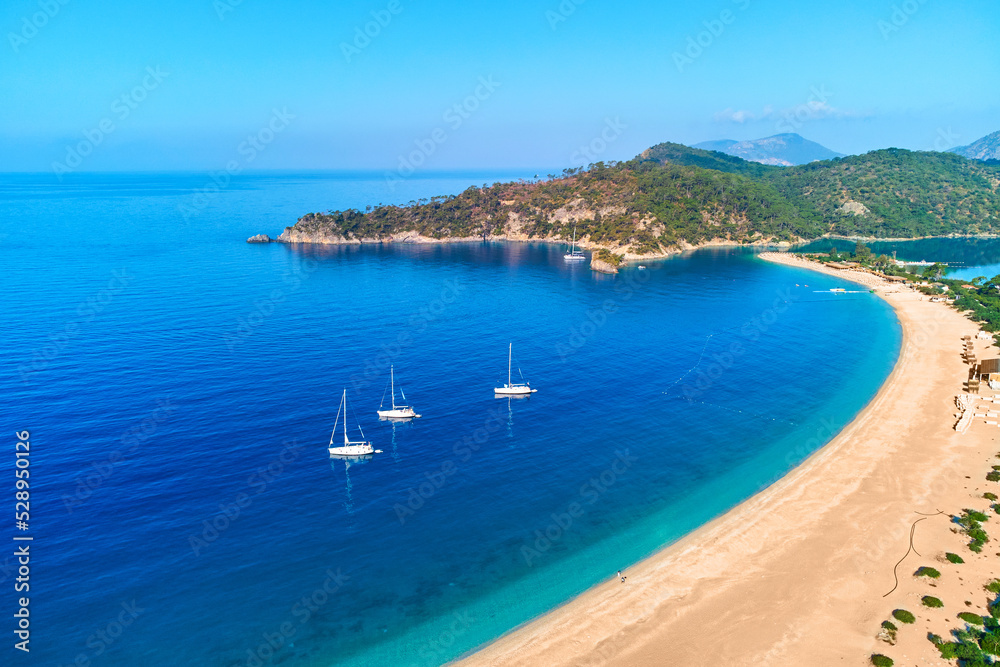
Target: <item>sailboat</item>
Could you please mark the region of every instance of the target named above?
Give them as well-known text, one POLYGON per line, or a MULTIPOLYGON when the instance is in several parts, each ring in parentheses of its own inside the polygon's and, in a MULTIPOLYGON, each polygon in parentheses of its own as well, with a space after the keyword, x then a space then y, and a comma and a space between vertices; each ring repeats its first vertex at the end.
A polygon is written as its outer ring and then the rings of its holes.
POLYGON ((576 228, 574 225, 573 240, 570 253, 564 255, 564 260, 570 261, 585 260, 586 256, 582 250, 576 248, 575 242, 576 228))
MULTIPOLYGON (((350 441, 347 434, 346 422, 347 420, 346 389, 345 388, 342 398, 334 428, 332 432, 329 447, 330 457, 357 457, 370 455, 374 453, 382 453, 382 450, 375 450, 370 442, 364 440, 356 441, 350 441), (344 418, 343 429, 343 435, 344 445, 335 447, 333 443, 339 421, 342 413, 344 418)), ((364 437, 359 425, 359 430, 363 439, 364 437)))
MULTIPOLYGON (((395 405, 394 378, 394 371, 391 365, 390 370, 391 396, 391 409, 387 410, 383 410, 384 398, 377 413, 380 418, 387 419, 404 419, 419 418, 421 415, 415 413, 414 407, 403 405, 395 405)), ((401 387, 401 395, 404 401, 406 400, 401 387)))
MULTIPOLYGON (((511 373, 512 351, 512 342, 509 347, 508 368, 508 382, 502 387, 494 389, 496 395, 527 395, 538 390, 530 387, 530 383, 526 381, 522 383, 512 383, 511 373)), ((523 375, 520 379, 524 380, 523 375)))

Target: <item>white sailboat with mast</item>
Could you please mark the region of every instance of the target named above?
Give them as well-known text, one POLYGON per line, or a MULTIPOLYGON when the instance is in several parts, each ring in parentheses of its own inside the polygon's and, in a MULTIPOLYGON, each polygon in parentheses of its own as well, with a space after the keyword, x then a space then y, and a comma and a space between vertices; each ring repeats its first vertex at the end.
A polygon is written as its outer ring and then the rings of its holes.
POLYGON ((347 418, 346 389, 345 389, 342 396, 342 400, 338 411, 337 420, 331 435, 329 446, 329 452, 331 457, 339 457, 343 458, 367 456, 376 453, 382 453, 382 450, 377 450, 373 448, 372 444, 364 439, 364 435, 359 424, 358 428, 361 433, 362 440, 358 441, 350 441, 347 432, 346 424, 347 418), (334 439, 337 430, 337 426, 340 422, 341 415, 343 415, 343 438, 344 442, 343 446, 334 446, 334 439))
POLYGON ((570 253, 564 255, 564 260, 570 261, 585 260, 586 256, 582 250, 576 248, 575 240, 576 230, 576 226, 574 226, 573 236, 573 240, 570 253))
MULTIPOLYGON (((377 413, 380 418, 387 419, 407 419, 418 418, 422 415, 416 414, 413 407, 405 405, 396 405, 395 401, 394 378, 394 371, 393 366, 390 366, 391 404, 391 409, 385 410, 381 409, 384 403, 384 394, 383 400, 377 413)), ((406 400, 401 387, 401 395, 403 400, 406 400)))
POLYGON ((523 374, 521 377, 523 383, 513 383, 511 374, 512 362, 512 342, 509 346, 508 367, 508 382, 502 387, 495 388, 495 394, 503 396, 519 396, 528 395, 538 390, 530 387, 530 382, 524 381, 523 374))

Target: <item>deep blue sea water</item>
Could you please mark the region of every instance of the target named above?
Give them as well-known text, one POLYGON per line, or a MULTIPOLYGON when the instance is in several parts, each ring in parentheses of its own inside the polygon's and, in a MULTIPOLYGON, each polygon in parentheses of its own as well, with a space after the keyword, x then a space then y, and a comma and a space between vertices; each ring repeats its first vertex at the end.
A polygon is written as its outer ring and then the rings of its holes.
MULTIPOLYGON (((212 196, 195 198, 207 179, 201 174, 78 175, 61 184, 44 175, 0 175, 0 282, 4 303, 0 416, 9 436, 4 473, 13 478, 13 431, 31 430, 32 665, 439 665, 560 604, 676 539, 770 484, 830 438, 873 396, 897 357, 901 331, 889 307, 872 295, 821 292, 844 284, 833 278, 767 263, 742 250, 707 250, 606 276, 564 262, 558 245, 489 243, 340 248, 245 244, 254 232, 276 234, 305 212, 419 198, 525 174, 434 173, 388 191, 379 174, 247 174, 212 196), (344 387, 358 424, 383 453, 366 462, 330 461, 326 447, 344 387), (421 419, 396 426, 375 419, 391 364, 421 419), (539 392, 524 400, 495 400, 491 388, 504 376, 509 341, 519 367, 539 392)), ((13 574, 9 547, 0 555, 0 605, 12 630, 13 574)))

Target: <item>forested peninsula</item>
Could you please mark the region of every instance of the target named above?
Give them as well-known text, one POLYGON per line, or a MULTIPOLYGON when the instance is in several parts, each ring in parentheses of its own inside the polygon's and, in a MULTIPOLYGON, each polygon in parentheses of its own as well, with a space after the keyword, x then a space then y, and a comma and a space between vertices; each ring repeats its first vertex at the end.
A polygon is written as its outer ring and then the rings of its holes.
POLYGON ((715 152, 664 142, 625 162, 598 163, 541 181, 522 181, 472 187, 459 194, 393 205, 306 214, 277 238, 278 242, 332 244, 474 240, 569 241, 576 226, 580 244, 615 260, 662 256, 701 245, 793 243, 828 236, 879 238, 992 235, 1000 232, 1000 161, 976 161, 951 153, 910 151, 892 148, 789 167, 766 165, 715 152))

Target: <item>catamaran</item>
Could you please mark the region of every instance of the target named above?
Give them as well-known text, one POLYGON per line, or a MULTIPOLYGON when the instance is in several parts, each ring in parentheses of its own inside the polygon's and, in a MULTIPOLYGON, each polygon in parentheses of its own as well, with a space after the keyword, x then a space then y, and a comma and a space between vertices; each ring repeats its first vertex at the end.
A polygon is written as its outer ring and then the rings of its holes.
MULTIPOLYGON (((512 342, 509 347, 508 368, 508 382, 502 387, 494 389, 496 395, 526 395, 538 391, 530 387, 530 383, 526 381, 519 383, 512 383, 511 371, 512 353, 512 342)), ((524 380, 523 374, 520 379, 524 380)))
POLYGON ((576 226, 574 226, 573 241, 570 253, 564 255, 564 259, 568 261, 585 260, 586 256, 582 250, 576 248, 575 244, 576 226))
POLYGON ((346 388, 342 396, 342 400, 338 411, 337 420, 331 435, 329 446, 329 452, 331 457, 357 457, 370 455, 376 453, 382 453, 382 450, 378 450, 374 449, 371 443, 363 439, 364 435, 359 424, 358 428, 361 433, 362 440, 358 441, 350 441, 347 434, 346 421, 347 421, 346 388), (342 413, 344 419, 343 428, 343 436, 344 442, 343 446, 334 446, 333 442, 340 419, 342 413))
MULTIPOLYGON (((394 373, 392 365, 390 371, 391 399, 391 409, 385 410, 381 409, 384 403, 384 395, 379 409, 377 413, 380 418, 389 419, 405 419, 418 418, 422 415, 416 414, 413 407, 404 405, 396 405, 394 398, 394 373)), ((401 395, 403 400, 406 400, 401 387, 401 395)))

